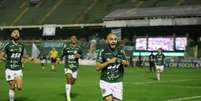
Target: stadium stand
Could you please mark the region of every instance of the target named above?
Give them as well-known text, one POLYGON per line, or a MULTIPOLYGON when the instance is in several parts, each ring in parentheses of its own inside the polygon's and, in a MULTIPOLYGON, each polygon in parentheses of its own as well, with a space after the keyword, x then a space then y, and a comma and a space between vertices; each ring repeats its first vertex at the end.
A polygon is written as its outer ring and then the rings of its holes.
POLYGON ((40 0, 39 4, 35 6, 29 6, 30 2, 27 0, 1 0, 0 3, 0 14, 5 16, 0 16, 0 25, 27 25, 48 24, 63 24, 84 23, 95 23, 102 22, 102 18, 106 16, 109 13, 117 9, 130 8, 154 7, 169 6, 194 5, 198 5, 201 4, 200 0, 173 0, 175 1, 169 0, 117 0, 113 1, 107 0, 82 0, 78 1, 74 0, 40 0))

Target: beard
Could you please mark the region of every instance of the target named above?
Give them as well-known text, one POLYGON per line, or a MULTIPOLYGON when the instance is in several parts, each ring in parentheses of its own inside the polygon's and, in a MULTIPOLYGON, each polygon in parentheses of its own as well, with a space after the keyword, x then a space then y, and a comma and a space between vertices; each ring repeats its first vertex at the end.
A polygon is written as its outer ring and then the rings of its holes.
POLYGON ((12 37, 12 40, 17 41, 20 39, 19 37, 15 38, 16 37, 12 37))

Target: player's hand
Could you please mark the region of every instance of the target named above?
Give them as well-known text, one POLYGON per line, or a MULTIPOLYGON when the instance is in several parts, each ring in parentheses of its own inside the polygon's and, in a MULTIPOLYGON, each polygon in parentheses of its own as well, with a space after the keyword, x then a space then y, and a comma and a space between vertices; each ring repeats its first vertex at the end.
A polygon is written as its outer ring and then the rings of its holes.
POLYGON ((75 58, 80 58, 82 56, 80 54, 76 53, 75 56, 75 58))
POLYGON ((116 63, 117 58, 115 57, 114 57, 107 62, 111 63, 116 63))
POLYGON ((129 64, 128 61, 124 60, 122 60, 122 64, 127 66, 129 64))

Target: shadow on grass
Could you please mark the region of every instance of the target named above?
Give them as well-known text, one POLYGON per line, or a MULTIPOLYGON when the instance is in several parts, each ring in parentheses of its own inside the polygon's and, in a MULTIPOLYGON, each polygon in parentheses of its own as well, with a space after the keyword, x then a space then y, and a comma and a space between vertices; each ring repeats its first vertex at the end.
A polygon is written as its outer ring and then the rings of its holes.
MULTIPOLYGON (((28 98, 24 97, 17 97, 16 96, 15 101, 28 101, 28 98)), ((8 99, 4 101, 9 101, 9 99, 8 99)))
MULTIPOLYGON (((74 98, 80 95, 77 93, 71 93, 70 97, 71 95, 71 98, 74 98)), ((65 97, 66 99, 66 93, 61 93, 58 95, 65 97)))

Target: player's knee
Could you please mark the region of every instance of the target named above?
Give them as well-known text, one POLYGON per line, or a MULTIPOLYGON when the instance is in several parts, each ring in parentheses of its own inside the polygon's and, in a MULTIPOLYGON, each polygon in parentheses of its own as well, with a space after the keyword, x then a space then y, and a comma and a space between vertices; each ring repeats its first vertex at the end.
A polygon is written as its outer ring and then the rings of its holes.
POLYGON ((74 84, 76 80, 72 78, 71 84, 73 85, 74 84))
POLYGON ((105 96, 104 101, 113 101, 112 97, 110 96, 106 97, 105 96))
POLYGON ((20 91, 22 90, 22 87, 20 87, 16 88, 20 91))
POLYGON ((14 90, 15 90, 15 86, 10 86, 9 89, 14 90))
POLYGON ((10 84, 9 89, 15 90, 15 85, 14 84, 10 84))
POLYGON ((18 83, 17 88, 20 92, 22 89, 22 85, 19 85, 18 83))
POLYGON ((15 90, 15 83, 12 81, 10 81, 9 84, 9 89, 15 90))
POLYGON ((72 84, 72 82, 71 78, 67 78, 67 84, 72 84))

